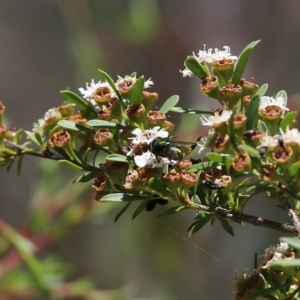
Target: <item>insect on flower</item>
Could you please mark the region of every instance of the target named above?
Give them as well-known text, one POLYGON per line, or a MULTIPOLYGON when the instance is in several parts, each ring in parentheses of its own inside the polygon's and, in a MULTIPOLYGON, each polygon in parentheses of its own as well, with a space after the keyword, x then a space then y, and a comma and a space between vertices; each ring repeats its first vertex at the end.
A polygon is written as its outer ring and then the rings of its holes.
POLYGON ((185 152, 180 148, 180 146, 171 141, 175 138, 172 136, 167 138, 154 139, 154 140, 150 142, 149 147, 150 152, 152 152, 156 157, 160 156, 161 157, 167 158, 170 160, 181 160, 185 156, 185 152))

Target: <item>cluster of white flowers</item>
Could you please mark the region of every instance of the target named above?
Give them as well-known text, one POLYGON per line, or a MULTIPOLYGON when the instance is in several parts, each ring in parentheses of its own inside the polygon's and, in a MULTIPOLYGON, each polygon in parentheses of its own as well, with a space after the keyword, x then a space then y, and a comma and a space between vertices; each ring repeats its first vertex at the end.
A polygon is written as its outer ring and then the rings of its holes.
MULTIPOLYGON (((124 81, 131 81, 133 85, 136 82, 137 78, 136 79, 136 74, 132 76, 130 76, 126 75, 123 79, 122 77, 118 75, 118 79, 116 83, 115 83, 117 87, 118 85, 118 84, 124 81)), ((144 82, 144 89, 150 88, 154 83, 153 82, 150 77, 149 79, 144 82)))
POLYGON ((286 106, 286 102, 283 97, 279 97, 275 99, 276 98, 266 96, 262 96, 260 102, 259 110, 264 110, 266 107, 271 106, 277 106, 281 108, 283 110, 289 111, 289 110, 286 106))
POLYGON ((202 125, 204 126, 217 127, 221 125, 223 123, 227 122, 230 118, 232 114, 232 111, 228 110, 223 110, 221 113, 217 112, 210 116, 209 117, 203 116, 200 119, 202 125))
MULTIPOLYGON (((84 99, 89 100, 93 102, 93 96, 95 92, 98 88, 104 88, 104 87, 109 89, 112 96, 113 98, 115 95, 115 93, 108 82, 106 81, 102 82, 100 81, 96 83, 95 84, 94 78, 90 83, 86 83, 86 89, 83 88, 79 88, 80 93, 82 94, 84 99)), ((129 76, 126 75, 123 79, 121 76, 118 76, 118 79, 115 85, 118 86, 118 84, 125 80, 126 81, 131 81, 133 85, 137 79, 136 80, 136 75, 132 76, 133 77, 129 76)), ((150 77, 144 84, 144 89, 146 89, 152 86, 153 82, 150 77)))
POLYGON ((286 145, 300 145, 300 132, 295 128, 291 129, 287 128, 285 132, 281 129, 280 130, 280 135, 276 135, 272 136, 268 135, 268 134, 260 139, 260 143, 261 143, 259 147, 266 147, 272 149, 279 145, 279 139, 282 140, 283 144, 286 145))
POLYGON ((169 135, 168 131, 158 126, 154 127, 154 128, 143 131, 139 128, 134 129, 131 133, 136 136, 128 139, 131 139, 132 148, 127 152, 126 156, 134 156, 135 164, 139 167, 145 167, 146 165, 150 165, 154 168, 158 167, 162 167, 165 165, 170 163, 169 159, 163 157, 162 156, 158 162, 155 155, 149 150, 145 152, 140 155, 134 155, 134 146, 142 145, 144 143, 150 144, 153 140, 163 138, 167 138, 169 135))
MULTIPOLYGON (((200 62, 198 63, 203 63, 205 62, 211 64, 216 63, 214 62, 220 61, 225 59, 229 59, 236 60, 238 56, 235 56, 231 55, 231 51, 229 46, 223 46, 224 50, 220 50, 217 48, 213 49, 211 48, 207 50, 205 48, 206 45, 204 45, 204 50, 199 50, 198 54, 193 53, 193 56, 200 62)), ((186 76, 192 77, 193 73, 185 66, 186 67, 184 70, 180 70, 180 71, 183 75, 183 77, 188 77, 186 76)))
POLYGON ((86 83, 86 89, 82 88, 79 88, 80 93, 82 94, 84 99, 89 100, 91 100, 93 97, 94 93, 97 89, 102 87, 103 88, 108 88, 114 95, 114 92, 108 82, 102 82, 100 81, 96 83, 94 82, 94 78, 89 85, 89 83, 86 83))

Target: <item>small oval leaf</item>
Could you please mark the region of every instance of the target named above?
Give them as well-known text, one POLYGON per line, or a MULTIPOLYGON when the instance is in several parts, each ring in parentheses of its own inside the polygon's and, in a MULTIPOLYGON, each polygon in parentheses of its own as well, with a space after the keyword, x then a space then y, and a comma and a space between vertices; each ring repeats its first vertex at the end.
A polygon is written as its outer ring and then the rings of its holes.
POLYGON ((123 101, 123 99, 120 93, 117 89, 113 80, 107 73, 102 70, 99 69, 99 71, 104 78, 109 84, 113 90, 116 94, 122 105, 125 106, 125 105, 123 101))
POLYGON ((279 127, 284 131, 286 131, 288 127, 291 128, 292 128, 293 122, 297 118, 298 112, 296 111, 291 111, 293 112, 288 112, 281 121, 279 127))
POLYGON ((198 110, 187 108, 178 107, 174 107, 169 110, 172 112, 180 113, 193 114, 207 114, 211 115, 212 113, 212 111, 204 111, 198 110))
POLYGON ((144 76, 142 76, 136 80, 133 87, 132 92, 131 102, 132 104, 136 104, 141 103, 142 99, 142 94, 144 89, 144 85, 145 81, 144 76))
POLYGON ((108 155, 106 158, 106 160, 121 162, 129 163, 128 162, 128 157, 124 156, 125 155, 115 154, 110 154, 112 155, 108 155))
POLYGON ((104 120, 94 119, 96 120, 89 120, 87 123, 87 125, 92 126, 90 127, 104 128, 121 129, 123 129, 126 127, 122 125, 112 122, 111 122, 104 120))
POLYGON ((104 202, 126 202, 146 200, 157 199, 159 198, 151 195, 140 195, 128 194, 120 193, 116 193, 114 194, 109 194, 102 197, 99 201, 104 202))
POLYGON ((256 94, 256 96, 255 94, 251 100, 251 101, 247 110, 246 116, 247 116, 246 126, 246 130, 255 129, 257 126, 258 112, 260 104, 260 95, 256 94))
POLYGON ((80 131, 79 130, 76 126, 76 123, 72 121, 66 120, 60 120, 57 124, 62 127, 68 129, 76 131, 80 131))
POLYGON ((83 169, 82 167, 75 164, 74 163, 67 160, 59 160, 58 162, 62 164, 68 166, 66 167, 70 167, 77 170, 83 170, 83 169))
POLYGON ((199 63, 199 62, 195 56, 188 56, 184 62, 186 67, 194 74, 202 80, 210 76, 208 69, 208 68, 199 63))
POLYGON ((232 84, 236 85, 237 84, 239 83, 242 76, 247 63, 250 55, 253 49, 260 41, 260 40, 250 43, 243 51, 242 51, 235 64, 235 65, 232 78, 232 84))
POLYGON ((163 104, 159 110, 160 111, 166 114, 169 111, 177 104, 179 100, 179 96, 178 95, 174 95, 172 96, 166 100, 164 104, 163 104))
POLYGON ((187 168, 186 171, 189 172, 196 172, 208 169, 214 168, 220 165, 220 163, 212 161, 205 161, 207 162, 202 162, 198 164, 196 164, 192 166, 187 168))
POLYGON ((60 92, 67 103, 73 103, 75 104, 80 108, 87 111, 92 115, 96 116, 97 114, 97 112, 90 106, 89 106, 87 102, 79 96, 73 92, 69 90, 65 90, 60 92))

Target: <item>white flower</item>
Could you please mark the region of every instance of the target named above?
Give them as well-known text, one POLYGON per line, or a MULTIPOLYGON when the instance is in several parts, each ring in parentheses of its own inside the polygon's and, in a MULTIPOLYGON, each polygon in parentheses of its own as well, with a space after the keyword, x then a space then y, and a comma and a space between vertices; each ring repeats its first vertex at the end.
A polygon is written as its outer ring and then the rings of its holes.
POLYGON ((286 252, 287 251, 289 247, 287 242, 279 242, 281 243, 275 246, 273 245, 265 249, 265 255, 273 254, 278 253, 282 253, 282 254, 286 252))
POLYGON ((226 46, 222 47, 226 50, 217 50, 219 49, 215 48, 215 53, 212 53, 212 49, 207 50, 210 51, 210 55, 207 56, 206 61, 208 63, 212 63, 216 61, 220 61, 225 59, 229 59, 236 60, 237 58, 237 56, 235 56, 231 55, 230 47, 228 46, 226 46))
POLYGON ((232 111, 228 110, 223 110, 221 114, 218 112, 214 113, 214 115, 208 117, 204 116, 201 117, 200 120, 203 126, 207 126, 214 127, 214 128, 218 127, 223 123, 227 122, 230 118, 232 114, 232 111))
POLYGON ((93 79, 90 84, 88 83, 86 83, 86 90, 83 88, 79 88, 80 93, 82 94, 84 99, 91 100, 93 96, 93 94, 97 89, 101 87, 105 87, 110 89, 112 94, 114 94, 114 92, 108 82, 102 82, 100 81, 96 83, 95 83, 93 79))
POLYGON ((281 128, 280 131, 284 144, 289 145, 291 145, 300 144, 300 131, 299 133, 298 129, 294 128, 290 130, 288 126, 285 133, 281 128))
POLYGON ((275 99, 276 98, 266 96, 262 96, 264 97, 261 97, 259 110, 264 110, 266 107, 271 106, 277 106, 281 108, 282 110, 286 110, 289 111, 289 109, 284 105, 286 105, 285 101, 283 97, 279 97, 275 99))
POLYGON ((272 263, 273 262, 279 259, 292 259, 293 257, 288 251, 289 245, 285 242, 280 242, 280 244, 271 246, 265 249, 265 254, 264 254, 261 262, 256 271, 256 273, 261 273, 262 269, 266 269, 270 267, 272 263))
POLYGON ((131 132, 136 136, 128 138, 133 140, 132 141, 131 143, 134 145, 141 144, 146 142, 149 146, 150 142, 157 138, 167 138, 169 135, 168 131, 165 130, 165 129, 158 127, 160 126, 155 126, 155 127, 151 129, 147 129, 144 131, 143 132, 140 128, 136 128, 131 132))
POLYGON ((261 144, 257 147, 259 148, 264 147, 268 148, 273 149, 278 145, 278 138, 277 134, 276 136, 271 136, 266 133, 266 135, 261 138, 260 141, 261 144))
MULTIPOLYGON (((214 54, 212 48, 206 50, 206 45, 204 45, 204 49, 199 51, 197 55, 193 52, 193 56, 198 60, 200 64, 205 62, 211 64, 217 61, 220 61, 225 59, 229 59, 236 60, 238 56, 235 56, 231 55, 230 47, 228 46, 223 46, 224 50, 220 50, 217 48, 214 49, 214 54)), ((180 71, 183 75, 183 77, 188 77, 186 76, 192 77, 193 73, 187 68, 185 64, 185 69, 180 71)))
POLYGON ((149 150, 145 152, 140 155, 134 155, 134 147, 140 147, 137 145, 141 145, 145 143, 150 144, 154 139, 167 138, 170 134, 164 129, 157 126, 153 128, 143 131, 139 128, 135 128, 132 132, 136 137, 130 137, 132 147, 128 150, 126 154, 128 156, 134 156, 135 164, 139 167, 143 167, 149 165, 153 168, 162 167, 167 164, 171 162, 168 158, 160 157, 159 161, 156 156, 149 150))
POLYGON ((144 153, 143 154, 134 156, 134 160, 136 165, 139 167, 151 166, 153 168, 158 168, 170 163, 170 160, 166 158, 161 157, 159 161, 157 159, 155 155, 149 151, 148 151, 144 153))
MULTIPOLYGON (((136 75, 132 76, 130 76, 126 75, 123 79, 122 77, 118 75, 118 79, 116 83, 115 83, 117 87, 121 82, 126 81, 128 81, 132 83, 133 84, 135 83, 137 79, 136 80, 136 75)), ((155 84, 153 82, 150 77, 149 79, 144 82, 144 89, 146 89, 152 86, 153 85, 155 84)))

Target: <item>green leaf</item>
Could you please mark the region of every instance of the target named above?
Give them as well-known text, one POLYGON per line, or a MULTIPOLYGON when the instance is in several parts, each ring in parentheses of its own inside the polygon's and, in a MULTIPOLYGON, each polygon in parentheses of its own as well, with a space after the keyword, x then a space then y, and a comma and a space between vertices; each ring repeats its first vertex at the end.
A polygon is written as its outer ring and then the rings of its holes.
POLYGON ((17 173, 20 177, 22 165, 24 157, 25 156, 20 156, 18 159, 17 169, 17 173))
POLYGON ((143 202, 142 200, 140 204, 134 212, 132 218, 133 221, 140 213, 142 213, 147 205, 148 201, 144 200, 143 202))
POLYGON ((237 108, 236 105, 233 109, 231 116, 229 120, 228 133, 231 144, 236 151, 238 152, 236 139, 234 127, 234 116, 236 112, 237 108))
POLYGON ((132 104, 136 104, 141 103, 142 99, 142 94, 144 89, 144 85, 145 81, 144 76, 142 76, 136 80, 133 87, 132 91, 132 95, 131 102, 132 104))
POLYGON ((159 110, 160 111, 166 114, 168 112, 177 104, 179 100, 179 96, 178 95, 174 95, 170 97, 169 97, 161 107, 159 110))
POLYGON ((288 173, 291 178, 298 178, 299 170, 299 163, 298 161, 292 164, 288 167, 288 173))
POLYGON ((284 271, 284 267, 288 267, 292 266, 296 267, 300 267, 300 258, 297 258, 293 259, 279 259, 271 263, 271 266, 274 267, 282 267, 283 272, 284 271))
POLYGON ((186 171, 189 172, 194 172, 196 173, 203 170, 214 168, 220 165, 220 163, 212 161, 205 161, 207 162, 202 162, 198 164, 196 164, 192 166, 187 168, 186 171))
POLYGON ((83 99, 79 96, 73 92, 69 90, 65 90, 60 92, 67 103, 73 103, 77 105, 80 108, 89 112, 91 115, 96 116, 97 116, 97 112, 83 99))
POLYGON ((288 99, 287 94, 285 90, 282 90, 280 91, 276 94, 275 99, 280 98, 278 97, 282 97, 283 98, 285 102, 284 101, 284 106, 286 106, 287 102, 288 99))
POLYGON ((29 139, 39 146, 43 145, 42 144, 42 142, 41 138, 37 138, 41 136, 37 134, 29 131, 25 131, 25 133, 29 139))
POLYGON ((99 128, 104 128, 119 129, 123 129, 126 127, 122 125, 112 122, 111 122, 104 120, 94 119, 96 120, 89 120, 87 123, 88 126, 99 128))
POLYGON ((269 133, 269 129, 265 123, 266 122, 264 122, 260 120, 258 120, 258 124, 257 127, 260 132, 262 132, 269 133))
POLYGON ((292 128, 292 122, 297 118, 298 112, 296 111, 291 111, 293 112, 288 112, 281 121, 279 127, 284 131, 286 131, 288 127, 291 128, 292 128))
POLYGON ((255 129, 257 124, 258 113, 260 102, 260 97, 259 95, 255 95, 251 100, 251 101, 247 110, 247 115, 246 113, 247 118, 246 125, 246 130, 255 129))
POLYGON ((64 128, 76 131, 80 131, 79 130, 76 126, 76 123, 72 121, 66 120, 60 120, 57 124, 64 128))
POLYGON ((67 160, 59 160, 58 162, 68 167, 72 168, 76 170, 83 170, 83 168, 82 167, 77 165, 78 164, 74 164, 74 163, 67 160))
POLYGON ((190 207, 188 206, 184 206, 180 205, 182 206, 175 206, 168 209, 164 212, 156 216, 159 217, 175 214, 181 212, 181 211, 190 209, 190 207))
POLYGON ((151 195, 140 195, 130 194, 116 193, 114 194, 109 194, 102 197, 99 201, 104 202, 121 202, 134 201, 149 200, 153 199, 157 199, 160 197, 155 197, 151 195))
POLYGON ((110 154, 112 155, 108 155, 106 158, 106 160, 121 162, 129 163, 128 162, 128 157, 124 156, 125 155, 115 154, 110 154))
POLYGON ((174 107, 169 110, 172 112, 180 113, 193 114, 207 114, 211 115, 212 113, 212 111, 204 111, 198 110, 187 108, 178 107, 174 107))
POLYGON ((91 180, 96 178, 97 177, 97 173, 95 172, 88 172, 84 174, 74 180, 73 183, 78 182, 83 182, 81 183, 87 182, 91 180))
POLYGON ((227 165, 232 163, 232 159, 231 157, 222 155, 218 153, 212 152, 210 152, 205 155, 207 159, 216 163, 217 163, 218 167, 220 165, 227 165))
POLYGON ((283 242, 287 242, 289 245, 290 246, 296 249, 300 249, 300 239, 295 237, 282 237, 278 239, 283 242))
POLYGON ((199 212, 196 218, 197 218, 197 221, 193 222, 189 227, 188 229, 189 233, 189 237, 190 236, 198 231, 210 221, 212 217, 211 215, 204 212, 199 212))
POLYGON ((234 237, 234 234, 233 229, 228 220, 226 219, 221 219, 220 221, 222 226, 224 230, 232 236, 234 237))
POLYGON ((259 88, 255 93, 254 95, 258 95, 262 97, 263 96, 264 96, 268 88, 268 84, 266 83, 261 86, 259 88))
POLYGON ((118 220, 122 215, 128 208, 131 204, 133 202, 128 202, 120 211, 116 216, 114 220, 115 224, 118 220))
POLYGON ((202 80, 203 80, 211 75, 210 74, 207 67, 206 67, 199 63, 199 62, 196 57, 192 56, 188 56, 185 61, 184 63, 187 68, 194 74, 202 80))
POLYGON ((243 145, 239 145, 238 148, 243 150, 245 152, 252 156, 254 156, 258 157, 259 155, 259 151, 256 149, 248 145, 244 144, 243 145))
POLYGON ((107 73, 102 70, 99 69, 99 71, 104 78, 109 84, 117 96, 123 106, 125 106, 124 101, 123 103, 123 99, 120 93, 117 89, 113 80, 107 73))
POLYGON ((251 43, 241 52, 241 53, 236 62, 235 65, 233 72, 232 80, 232 84, 236 85, 239 84, 240 80, 242 76, 247 63, 250 55, 253 49, 260 41, 255 41, 251 43))

